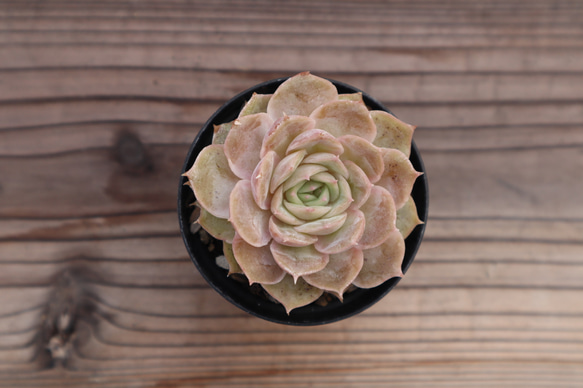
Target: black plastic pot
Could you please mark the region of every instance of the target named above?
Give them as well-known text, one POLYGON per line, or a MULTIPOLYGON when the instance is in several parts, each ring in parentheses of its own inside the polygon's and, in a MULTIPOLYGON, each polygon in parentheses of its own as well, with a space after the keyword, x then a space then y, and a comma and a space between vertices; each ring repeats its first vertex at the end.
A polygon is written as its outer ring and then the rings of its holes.
MULTIPOLYGON (((214 250, 210 252, 207 244, 202 242, 198 233, 194 234, 190 232, 190 219, 193 209, 191 205, 195 200, 192 190, 183 184, 187 178, 181 178, 178 195, 178 209, 181 234, 192 261, 209 284, 228 301, 245 311, 260 318, 277 323, 292 325, 317 325, 329 323, 344 319, 359 313, 371 306, 382 298, 399 282, 400 278, 392 278, 379 286, 371 289, 358 289, 345 293, 343 303, 333 297, 325 306, 315 302, 309 305, 292 310, 288 316, 282 305, 272 301, 242 282, 227 276, 227 271, 216 265, 215 258, 222 254, 222 242, 213 240, 214 250)), ((213 134, 213 126, 234 120, 245 103, 255 92, 261 94, 271 94, 286 78, 280 78, 256 85, 232 98, 213 114, 203 127, 191 146, 186 158, 182 172, 187 171, 193 164, 196 158, 203 148, 211 143, 213 134)), ((427 221, 428 205, 428 190, 427 177, 424 173, 416 182, 411 193, 417 207, 419 216, 423 221, 427 221)), ((425 224, 417 226, 405 241, 406 251, 402 266, 403 274, 407 271, 415 256, 424 234, 425 224)), ((334 80, 330 80, 337 88, 339 93, 349 93, 362 92, 364 101, 371 110, 379 110, 390 111, 365 93, 349 85, 334 80)), ((416 144, 412 143, 410 160, 417 171, 426 172, 416 144)))

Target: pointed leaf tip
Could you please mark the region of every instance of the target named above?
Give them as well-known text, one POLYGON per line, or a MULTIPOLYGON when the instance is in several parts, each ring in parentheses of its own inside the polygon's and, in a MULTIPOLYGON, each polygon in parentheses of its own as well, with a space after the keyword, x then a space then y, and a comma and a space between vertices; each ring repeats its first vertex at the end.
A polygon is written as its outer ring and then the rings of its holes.
POLYGON ((297 283, 294 283, 292 276, 286 275, 279 283, 270 285, 266 284, 261 284, 267 293, 283 305, 288 315, 293 309, 307 305, 315 301, 323 294, 323 290, 312 286, 306 282, 302 277, 298 279, 297 283))

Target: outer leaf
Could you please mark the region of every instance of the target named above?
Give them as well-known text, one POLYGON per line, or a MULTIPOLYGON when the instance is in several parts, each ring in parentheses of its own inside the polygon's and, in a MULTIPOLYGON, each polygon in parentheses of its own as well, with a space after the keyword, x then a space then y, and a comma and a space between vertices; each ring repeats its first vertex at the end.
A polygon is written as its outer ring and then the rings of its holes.
POLYGON ((260 152, 264 136, 274 122, 264 112, 252 115, 246 116, 236 119, 233 124, 225 141, 225 154, 229 162, 231 169, 239 178, 249 180, 255 168, 260 160, 260 152))
POLYGON ((224 144, 233 123, 229 122, 230 123, 225 123, 217 126, 216 124, 214 127, 214 131, 213 135, 212 144, 224 144))
POLYGON ((344 147, 344 153, 339 157, 344 161, 352 161, 364 171, 371 183, 375 183, 382 175, 384 168, 383 159, 380 152, 380 149, 369 142, 357 136, 350 135, 346 135, 339 138, 338 139, 344 147))
POLYGON ((262 247, 269 243, 271 236, 269 232, 269 220, 271 213, 260 208, 255 202, 251 188, 251 183, 246 180, 240 180, 231 193, 230 200, 230 207, 231 215, 230 220, 236 231, 247 243, 256 247, 262 247))
POLYGON ((283 114, 309 116, 312 111, 321 105, 327 102, 336 100, 339 96, 336 88, 331 82, 319 77, 311 75, 309 72, 304 72, 288 79, 279 86, 273 95, 267 106, 267 112, 274 120, 285 115, 283 114))
POLYGON ((407 156, 398 150, 392 149, 381 149, 381 153, 383 158, 384 167, 384 171, 381 177, 376 184, 386 188, 392 195, 397 209, 401 208, 409 198, 414 182, 421 174, 415 170, 407 156))
POLYGON ((265 284, 274 284, 280 282, 286 274, 274 260, 269 246, 257 247, 250 245, 236 233, 233 243, 233 252, 238 264, 248 279, 250 284, 256 283, 265 284))
POLYGON ((235 230, 230 222, 226 219, 216 217, 209 212, 205 209, 201 207, 200 215, 197 221, 207 232, 217 239, 225 241, 230 243, 233 239, 235 234, 235 230))
POLYGON ((365 138, 368 142, 372 142, 376 135, 377 130, 368 110, 365 105, 361 102, 346 100, 337 100, 321 106, 314 110, 310 116, 316 123, 316 128, 322 129, 330 133, 336 138, 346 135, 353 135, 365 138))
POLYGON ((341 228, 335 232, 324 236, 320 236, 318 240, 314 245, 317 250, 323 253, 332 254, 336 254, 347 250, 355 246, 361 238, 365 227, 365 218, 363 213, 360 210, 350 209, 347 212, 347 219, 341 228))
POLYGON ((293 309, 307 305, 315 301, 323 294, 323 290, 312 286, 300 278, 296 284, 290 275, 284 277, 282 281, 277 284, 270 285, 264 284, 262 286, 270 295, 284 306, 288 315, 293 309))
POLYGON ((239 180, 231 171, 226 157, 224 151, 224 145, 208 145, 200 152, 191 169, 184 174, 188 179, 188 184, 193 190, 199 204, 213 215, 220 218, 228 219, 230 215, 229 208, 229 200, 231 192, 239 180))
POLYGON ((405 244, 402 236, 398 229, 394 229, 384 243, 375 248, 363 251, 364 257, 364 261, 363 266, 359 274, 353 282, 354 285, 361 288, 373 288, 383 283, 387 280, 393 277, 403 277, 401 269, 405 251, 405 244))
POLYGON ((242 275, 243 271, 236 260, 234 255, 233 248, 232 244, 224 242, 223 243, 223 253, 225 257, 229 267, 228 277, 229 275, 237 273, 242 275))
POLYGON ((249 101, 245 105, 240 112, 239 117, 241 117, 258 113, 266 113, 267 109, 267 105, 272 95, 270 94, 261 94, 253 93, 253 94, 249 101))
POLYGON ((363 265, 363 253, 361 249, 353 248, 344 252, 338 254, 330 255, 329 262, 325 268, 315 273, 303 276, 305 281, 315 287, 325 290, 334 294, 342 301, 344 291, 353 281, 359 273, 363 265))
POLYGON ((366 222, 364 232, 359 244, 362 249, 367 249, 375 247, 379 245, 386 240, 391 232, 395 230, 396 212, 395 205, 392 197, 386 189, 375 185, 371 190, 371 194, 369 198, 360 209, 365 216, 366 222))
POLYGON ((404 205, 397 212, 397 216, 396 225, 405 239, 409 236, 409 235, 417 225, 423 224, 423 221, 420 220, 417 211, 416 204, 411 196, 404 205))
POLYGON ((375 138, 373 144, 379 147, 396 149, 402 152, 408 157, 410 156, 410 152, 413 133, 416 127, 406 123, 398 119, 394 116, 384 111, 371 111, 370 114, 377 128, 377 133, 375 138))
POLYGON ((261 153, 261 158, 270 150, 274 151, 282 158, 283 158, 290 143, 299 135, 314 128, 315 122, 307 116, 284 116, 276 121, 266 135, 262 144, 261 153))
POLYGON ((315 249, 313 245, 301 247, 291 247, 280 244, 275 241, 271 243, 271 251, 275 260, 281 268, 294 277, 294 283, 301 276, 316 272, 322 270, 327 264, 329 260, 329 255, 320 252, 315 249))
POLYGON ((358 93, 340 94, 339 93, 338 99, 341 100, 348 100, 353 101, 360 102, 364 103, 361 92, 356 92, 358 93))
POLYGON ((280 244, 293 247, 299 247, 311 245, 317 241, 317 237, 297 231, 294 227, 283 223, 273 215, 269 222, 269 230, 274 240, 275 241, 280 244))

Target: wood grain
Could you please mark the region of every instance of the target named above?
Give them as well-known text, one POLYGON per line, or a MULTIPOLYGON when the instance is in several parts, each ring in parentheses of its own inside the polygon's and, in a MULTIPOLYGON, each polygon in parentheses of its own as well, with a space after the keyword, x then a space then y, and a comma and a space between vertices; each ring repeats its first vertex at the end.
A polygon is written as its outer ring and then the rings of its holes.
POLYGON ((273 2, 264 0, 97 2, 92 0, 31 2, 0 1, 0 386, 5 387, 481 387, 581 387, 583 383, 583 181, 583 5, 577 0, 491 1, 432 0, 300 1, 273 2), (418 126, 414 138, 425 162, 430 189, 430 211, 424 243, 407 275, 385 299, 358 316, 323 327, 286 327, 247 316, 214 292, 192 265, 181 240, 175 210, 179 175, 187 149, 205 120, 229 97, 257 83, 305 70, 348 83, 369 92, 389 107, 397 116, 418 126))

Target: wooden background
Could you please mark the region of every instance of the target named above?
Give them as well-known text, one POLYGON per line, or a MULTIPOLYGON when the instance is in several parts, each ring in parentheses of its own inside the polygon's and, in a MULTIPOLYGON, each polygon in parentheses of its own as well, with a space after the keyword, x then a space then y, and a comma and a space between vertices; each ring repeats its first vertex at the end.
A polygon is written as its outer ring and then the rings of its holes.
POLYGON ((248 1, 244 0, 194 1, 0 1, 0 386, 5 387, 420 387, 582 387, 583 381, 583 1, 540 0, 248 1), (175 205, 179 175, 186 152, 202 123, 228 98, 256 83, 305 70, 352 84, 379 98, 401 118, 419 126, 414 137, 428 170, 431 199, 427 235, 412 268, 393 292, 360 316, 323 327, 286 327, 247 316, 210 290, 189 260, 179 234, 175 205))

